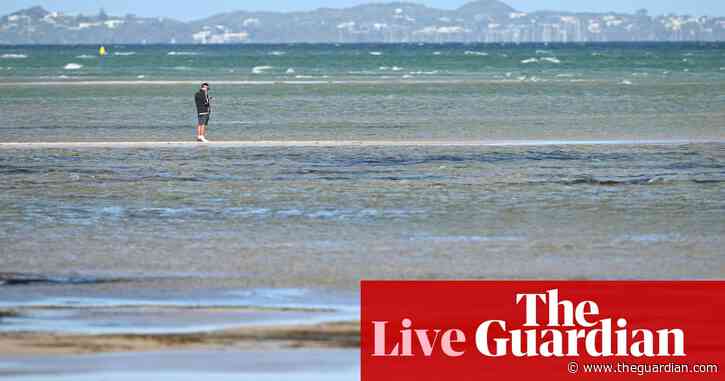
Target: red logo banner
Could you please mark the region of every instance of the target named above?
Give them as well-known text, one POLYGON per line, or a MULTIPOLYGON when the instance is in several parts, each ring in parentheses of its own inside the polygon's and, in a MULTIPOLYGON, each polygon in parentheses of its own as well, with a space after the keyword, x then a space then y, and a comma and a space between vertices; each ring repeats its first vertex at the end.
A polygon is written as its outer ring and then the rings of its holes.
POLYGON ((723 380, 725 376, 720 367, 725 355, 725 282, 715 281, 455 281, 432 282, 411 281, 363 281, 361 285, 362 308, 361 331, 362 381, 525 379, 530 380, 632 380, 723 380))

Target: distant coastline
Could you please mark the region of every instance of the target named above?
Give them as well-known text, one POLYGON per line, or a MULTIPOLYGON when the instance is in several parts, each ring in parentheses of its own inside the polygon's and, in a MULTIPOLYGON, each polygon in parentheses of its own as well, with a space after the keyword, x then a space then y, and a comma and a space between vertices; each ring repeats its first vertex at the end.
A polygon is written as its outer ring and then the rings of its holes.
POLYGON ((498 0, 477 0, 453 10, 436 9, 413 3, 376 3, 341 9, 322 8, 313 11, 284 13, 238 11, 219 14, 200 20, 184 22, 168 18, 143 18, 131 14, 123 16, 109 15, 102 10, 96 15, 68 15, 38 7, 29 8, 0 17, 0 45, 34 44, 222 44, 245 43, 468 43, 557 43, 659 41, 725 41, 725 17, 680 15, 650 15, 644 8, 633 14, 617 13, 578 13, 551 11, 521 12, 498 0))

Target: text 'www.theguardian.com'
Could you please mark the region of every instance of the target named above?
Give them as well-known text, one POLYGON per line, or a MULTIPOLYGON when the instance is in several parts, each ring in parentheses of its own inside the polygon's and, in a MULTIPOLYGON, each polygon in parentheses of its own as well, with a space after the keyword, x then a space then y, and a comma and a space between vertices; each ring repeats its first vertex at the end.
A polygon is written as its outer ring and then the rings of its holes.
POLYGON ((720 371, 720 365, 712 363, 699 363, 695 364, 685 363, 629 363, 623 362, 607 363, 599 362, 583 363, 572 361, 567 364, 567 371, 571 374, 580 374, 584 375, 589 374, 615 374, 645 376, 646 375, 669 375, 702 374, 718 374, 720 371))

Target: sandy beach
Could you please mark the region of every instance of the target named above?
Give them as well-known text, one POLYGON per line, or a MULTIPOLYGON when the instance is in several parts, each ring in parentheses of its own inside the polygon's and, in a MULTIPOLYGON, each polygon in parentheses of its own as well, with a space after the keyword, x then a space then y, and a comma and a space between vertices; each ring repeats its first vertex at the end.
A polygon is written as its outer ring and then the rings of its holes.
POLYGON ((724 143, 725 140, 680 139, 660 140, 650 140, 641 140, 485 140, 481 141, 443 140, 305 140, 266 140, 244 141, 212 141, 208 143, 200 143, 192 141, 138 141, 116 142, 111 141, 47 142, 18 142, 0 143, 0 149, 44 149, 119 148, 127 149, 138 148, 171 148, 194 147, 252 148, 321 147, 512 147, 545 146, 598 146, 602 145, 625 146, 640 145, 644 146, 653 145, 674 145, 724 143))
POLYGON ((230 350, 276 350, 294 348, 359 348, 359 322, 343 322, 307 326, 303 325, 266 327, 247 327, 213 332, 178 334, 135 334, 113 335, 86 335, 55 333, 0 333, 0 356, 26 356, 132 352, 143 352, 180 349, 209 350, 221 349, 230 350))

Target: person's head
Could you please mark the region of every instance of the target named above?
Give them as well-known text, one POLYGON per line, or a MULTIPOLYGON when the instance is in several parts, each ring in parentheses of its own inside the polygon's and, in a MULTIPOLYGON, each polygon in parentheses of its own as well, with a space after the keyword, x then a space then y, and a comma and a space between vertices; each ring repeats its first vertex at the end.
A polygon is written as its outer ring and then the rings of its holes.
POLYGON ((201 89, 206 92, 208 92, 208 91, 210 87, 208 83, 204 83, 201 85, 201 89))

